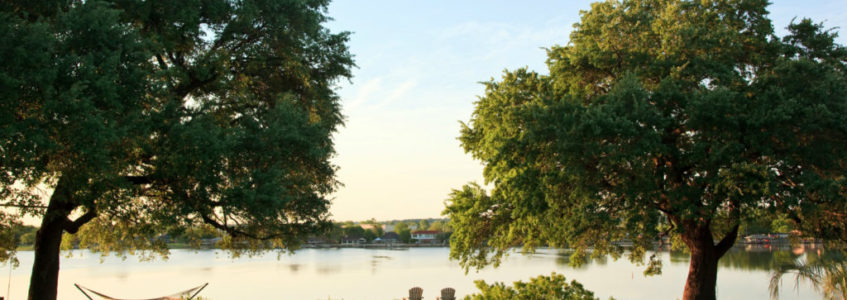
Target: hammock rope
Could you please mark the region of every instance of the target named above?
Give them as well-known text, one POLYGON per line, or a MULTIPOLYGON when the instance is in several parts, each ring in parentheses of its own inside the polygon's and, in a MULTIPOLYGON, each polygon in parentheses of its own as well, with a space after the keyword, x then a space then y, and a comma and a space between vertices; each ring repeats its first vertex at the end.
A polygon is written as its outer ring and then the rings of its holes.
MULTIPOLYGON (((209 283, 204 284, 196 287, 180 292, 161 297, 145 299, 133 299, 136 300, 176 300, 185 299, 190 300, 197 296, 209 283), (181 296, 190 294, 190 298, 181 298, 181 296)), ((89 300, 94 300, 86 291, 98 296, 106 300, 133 300, 131 299, 117 298, 109 296, 104 294, 82 286, 78 284, 73 285, 84 294, 89 300)))

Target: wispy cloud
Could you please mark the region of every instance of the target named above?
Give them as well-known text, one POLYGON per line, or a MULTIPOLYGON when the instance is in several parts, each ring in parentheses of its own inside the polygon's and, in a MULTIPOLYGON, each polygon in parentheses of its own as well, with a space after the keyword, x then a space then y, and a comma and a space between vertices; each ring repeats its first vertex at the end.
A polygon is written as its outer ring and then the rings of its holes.
POLYGON ((454 25, 439 32, 437 38, 444 53, 456 54, 465 53, 465 56, 453 58, 457 60, 469 60, 475 62, 496 63, 501 67, 513 57, 525 57, 527 53, 536 53, 540 58, 536 61, 526 60, 527 64, 537 64, 536 66, 542 66, 544 53, 541 49, 555 45, 566 43, 572 28, 573 19, 562 18, 548 20, 543 27, 504 22, 491 22, 469 21, 454 25))
POLYGON ((362 105, 367 101, 372 98, 374 94, 378 92, 381 88, 382 82, 382 78, 378 77, 367 80, 357 91, 355 98, 351 101, 349 103, 346 108, 349 109, 354 109, 362 105))
POLYGON ((544 29, 525 25, 500 22, 484 22, 470 21, 455 25, 442 31, 439 37, 445 40, 470 40, 483 43, 480 47, 486 46, 499 45, 501 49, 503 45, 517 45, 540 44, 537 46, 543 46, 553 40, 567 41, 568 35, 571 30, 571 19, 565 18, 549 19, 544 29))
POLYGON ((384 107, 393 103, 399 100, 407 95, 410 90, 417 86, 417 81, 412 79, 405 81, 401 83, 392 90, 383 100, 383 101, 378 104, 377 107, 384 107))

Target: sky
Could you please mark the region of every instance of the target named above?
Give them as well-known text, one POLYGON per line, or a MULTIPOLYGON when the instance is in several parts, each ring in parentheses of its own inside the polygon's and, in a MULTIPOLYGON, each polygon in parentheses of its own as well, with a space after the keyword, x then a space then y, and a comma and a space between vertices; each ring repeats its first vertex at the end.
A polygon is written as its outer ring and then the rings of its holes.
MULTIPOLYGON (((371 219, 384 220, 440 217, 449 193, 472 180, 483 184, 482 165, 463 150, 458 140, 460 121, 469 121, 474 108, 474 102, 485 91, 481 82, 500 78, 503 70, 524 67, 547 74, 545 47, 567 44, 572 25, 579 21, 579 12, 590 8, 591 1, 475 1, 335 0, 329 6, 327 14, 335 20, 326 24, 333 32, 352 31, 349 47, 357 63, 351 82, 341 82, 337 90, 342 100, 345 125, 334 137, 337 155, 332 161, 339 167, 338 178, 344 185, 334 194, 330 211, 336 221, 371 219)), ((808 17, 829 27, 847 28, 847 0, 776 0, 769 8, 776 34, 782 36, 791 19, 808 17)), ((847 32, 837 39, 840 44, 847 44, 847 32)))

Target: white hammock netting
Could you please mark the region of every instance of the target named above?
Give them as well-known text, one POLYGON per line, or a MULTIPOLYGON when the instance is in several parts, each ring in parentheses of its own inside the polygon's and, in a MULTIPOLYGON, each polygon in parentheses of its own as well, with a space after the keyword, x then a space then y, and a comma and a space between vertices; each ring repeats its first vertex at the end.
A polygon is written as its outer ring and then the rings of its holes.
POLYGON ((205 284, 183 291, 161 297, 144 299, 135 299, 115 298, 82 286, 78 284, 74 284, 89 300, 94 300, 86 291, 103 299, 108 300, 189 300, 194 298, 201 291, 209 284, 205 282, 205 284))

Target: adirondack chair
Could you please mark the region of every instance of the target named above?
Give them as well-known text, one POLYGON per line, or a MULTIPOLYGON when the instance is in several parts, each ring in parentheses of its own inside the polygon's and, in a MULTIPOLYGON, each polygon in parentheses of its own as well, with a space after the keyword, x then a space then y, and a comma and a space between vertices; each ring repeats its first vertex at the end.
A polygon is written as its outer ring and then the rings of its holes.
MULTIPOLYGON (((197 296, 208 284, 209 283, 205 283, 205 284, 183 291, 166 296, 148 299, 137 299, 140 300, 180 300, 184 299, 186 300, 190 300, 197 296), (190 298, 181 298, 185 295, 190 295, 190 298)), ((94 300, 86 291, 91 293, 106 300, 128 300, 130 299, 115 298, 79 285, 78 283, 73 285, 79 290, 90 300, 94 300)))
POLYGON ((423 299, 422 295, 423 291, 422 288, 418 287, 413 287, 413 288, 409 290, 409 300, 421 300, 423 299))
POLYGON ((448 287, 441 290, 441 295, 440 300, 455 300, 455 289, 448 287))

